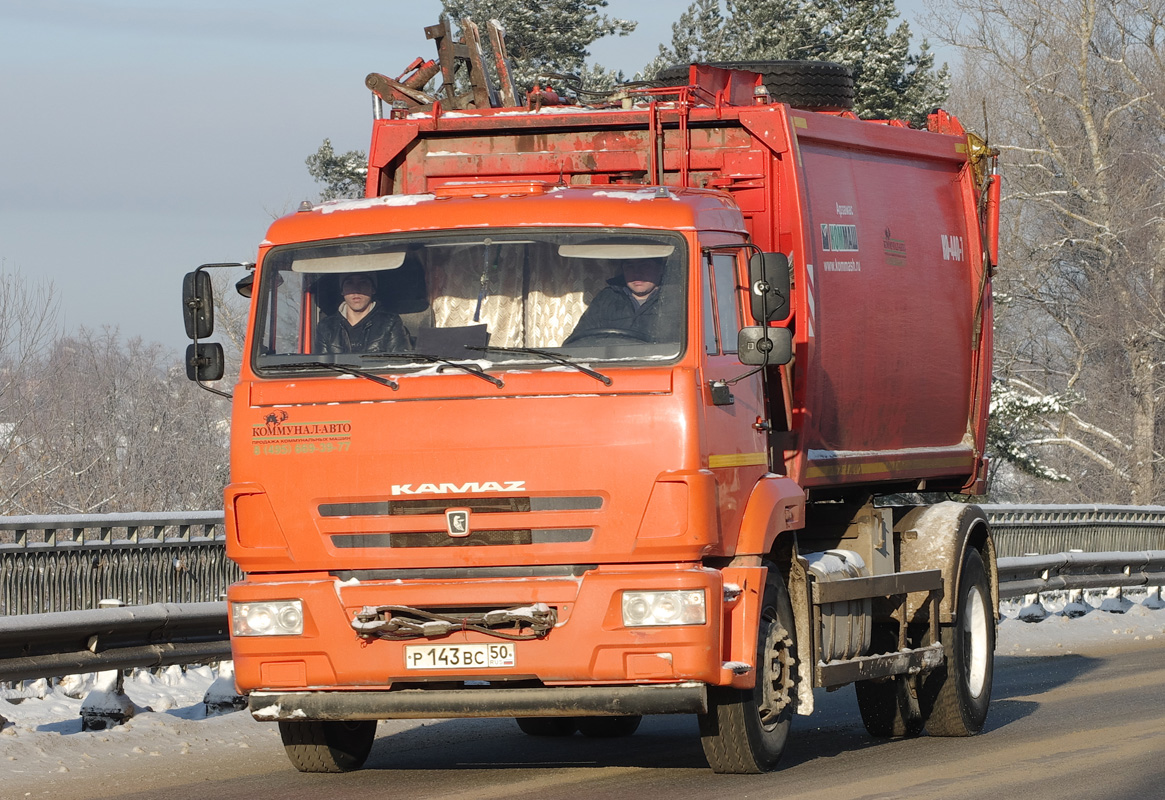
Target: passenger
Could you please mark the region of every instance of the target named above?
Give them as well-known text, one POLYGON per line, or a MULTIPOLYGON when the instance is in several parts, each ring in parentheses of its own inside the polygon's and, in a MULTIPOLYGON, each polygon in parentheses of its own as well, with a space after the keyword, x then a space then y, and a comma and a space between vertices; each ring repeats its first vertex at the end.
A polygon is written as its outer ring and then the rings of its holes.
POLYGON ((398 352, 409 350, 410 336, 398 315, 378 307, 373 298, 377 288, 374 276, 362 273, 345 275, 341 283, 343 302, 336 313, 319 321, 316 336, 316 352, 328 354, 398 352))
POLYGON ((564 343, 570 344, 586 338, 623 335, 628 338, 652 343, 678 341, 681 321, 679 312, 661 299, 661 284, 664 267, 664 259, 639 259, 624 261, 622 273, 608 280, 608 285, 596 295, 564 343))

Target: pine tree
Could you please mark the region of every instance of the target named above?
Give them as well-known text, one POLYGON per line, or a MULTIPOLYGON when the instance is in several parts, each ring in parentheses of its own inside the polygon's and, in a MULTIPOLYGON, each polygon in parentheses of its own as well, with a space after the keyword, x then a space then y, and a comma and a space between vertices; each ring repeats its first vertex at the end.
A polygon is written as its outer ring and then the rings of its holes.
POLYGON ((721 15, 717 0, 696 0, 673 26, 671 47, 661 46, 660 53, 644 71, 649 77, 668 65, 695 61, 822 60, 845 64, 853 70, 855 81, 855 113, 868 118, 904 118, 921 125, 930 110, 945 100, 950 85, 946 65, 935 70, 934 56, 925 40, 916 55, 910 53, 910 30, 906 21, 889 28, 897 13, 893 0, 727 0, 725 15, 721 15))
POLYGON ((367 170, 366 154, 361 151, 351 151, 341 154, 336 154, 329 138, 325 139, 317 152, 306 159, 309 174, 325 188, 320 193, 320 199, 324 201, 347 198, 363 197, 367 170))
MULTIPOLYGON (((588 46, 597 39, 610 35, 626 35, 635 29, 636 22, 611 18, 599 12, 608 5, 607 0, 442 0, 445 10, 456 23, 465 18, 471 18, 480 26, 490 19, 497 19, 505 29, 506 46, 515 83, 520 89, 530 89, 544 73, 576 74, 582 77, 587 68, 588 46)), ((590 67, 591 80, 603 83, 615 75, 599 67, 590 67)))
MULTIPOLYGON (((623 80, 622 73, 585 63, 589 53, 587 47, 594 41, 606 35, 626 35, 635 29, 636 22, 610 18, 599 11, 607 6, 607 0, 443 0, 444 9, 455 22, 468 17, 483 27, 488 20, 497 19, 505 30, 507 51, 515 84, 524 91, 531 88, 543 73, 575 74, 580 78, 580 89, 605 89, 623 80)), ((355 150, 338 155, 326 138, 317 152, 306 159, 309 174, 324 187, 320 194, 322 200, 363 196, 366 168, 365 153, 355 150)), ((492 70, 493 58, 487 55, 486 67, 492 70)), ((488 37, 483 36, 483 47, 489 49, 488 37)))
POLYGON ((847 65, 853 70, 855 83, 855 112, 866 118, 904 118, 924 125, 927 113, 946 99, 949 89, 949 78, 946 64, 937 70, 927 42, 923 42, 917 55, 910 54, 910 31, 908 23, 902 21, 892 31, 890 26, 897 13, 893 0, 830 0, 822 5, 823 38, 818 57, 847 65))
POLYGON ((643 75, 654 76, 660 70, 674 64, 696 63, 722 60, 726 58, 724 41, 726 36, 725 19, 721 13, 719 0, 695 0, 671 27, 672 33, 671 48, 659 45, 659 55, 643 69, 643 75))

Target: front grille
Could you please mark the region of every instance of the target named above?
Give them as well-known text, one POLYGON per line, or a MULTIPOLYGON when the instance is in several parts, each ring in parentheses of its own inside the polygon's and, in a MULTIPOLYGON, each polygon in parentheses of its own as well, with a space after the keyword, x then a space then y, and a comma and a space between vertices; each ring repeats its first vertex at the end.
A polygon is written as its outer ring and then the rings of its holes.
POLYGON ((578 578, 598 568, 598 564, 578 564, 574 565, 527 565, 496 567, 457 567, 389 569, 341 570, 329 572, 331 576, 340 581, 358 580, 362 582, 404 580, 474 580, 552 578, 578 578))
POLYGON ((555 511, 597 510, 602 508, 603 502, 602 497, 590 496, 529 497, 525 496, 467 497, 445 495, 437 498, 364 502, 326 503, 319 505, 318 510, 321 517, 368 516, 443 515, 446 509, 452 507, 469 509, 472 513, 517 513, 555 511))
POLYGON ((593 529, 544 529, 484 530, 474 531, 463 537, 453 537, 444 532, 416 532, 385 534, 338 534, 331 537, 334 546, 341 549, 364 548, 411 548, 519 545, 561 543, 573 543, 589 541, 593 534, 593 529))

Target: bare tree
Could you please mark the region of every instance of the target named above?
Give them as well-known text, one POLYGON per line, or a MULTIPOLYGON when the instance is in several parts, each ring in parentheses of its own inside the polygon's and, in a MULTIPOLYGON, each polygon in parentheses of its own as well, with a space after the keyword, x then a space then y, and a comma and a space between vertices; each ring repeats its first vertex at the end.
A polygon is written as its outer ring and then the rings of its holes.
POLYGON ((1000 292, 997 375, 1013 391, 1042 402, 1038 422, 1024 433, 1026 447, 1041 454, 1050 470, 1073 478, 1072 487, 1048 488, 1050 498, 1145 503, 1165 500, 1161 451, 1163 386, 1159 367, 1165 357, 1165 216, 1165 139, 1165 62, 1165 0, 937 0, 933 22, 943 39, 962 48, 964 89, 952 100, 964 114, 977 112, 982 103, 989 109, 993 144, 1003 150, 1005 166, 1003 265, 996 284, 1000 292))
POLYGON ((157 344, 134 339, 123 342, 116 331, 81 331, 54 341, 35 380, 27 383, 25 395, 30 433, 25 436, 19 463, 38 480, 24 482, 9 504, 20 513, 92 513, 221 507, 221 493, 228 474, 228 428, 226 403, 188 383, 173 354, 157 344))
POLYGON ((43 360, 59 335, 57 302, 52 284, 45 281, 30 281, 18 270, 2 269, 0 273, 0 478, 0 514, 13 512, 15 500, 39 481, 51 480, 59 465, 48 462, 31 463, 26 457, 26 451, 37 435, 31 399, 32 387, 44 383, 43 360))

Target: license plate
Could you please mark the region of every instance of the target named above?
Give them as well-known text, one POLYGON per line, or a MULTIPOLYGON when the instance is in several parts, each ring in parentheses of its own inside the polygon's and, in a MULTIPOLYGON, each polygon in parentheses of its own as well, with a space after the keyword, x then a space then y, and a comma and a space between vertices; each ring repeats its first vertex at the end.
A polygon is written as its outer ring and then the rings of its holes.
POLYGON ((406 669, 462 669, 515 667, 515 646, 509 643, 485 644, 441 645, 411 645, 405 647, 406 669))

